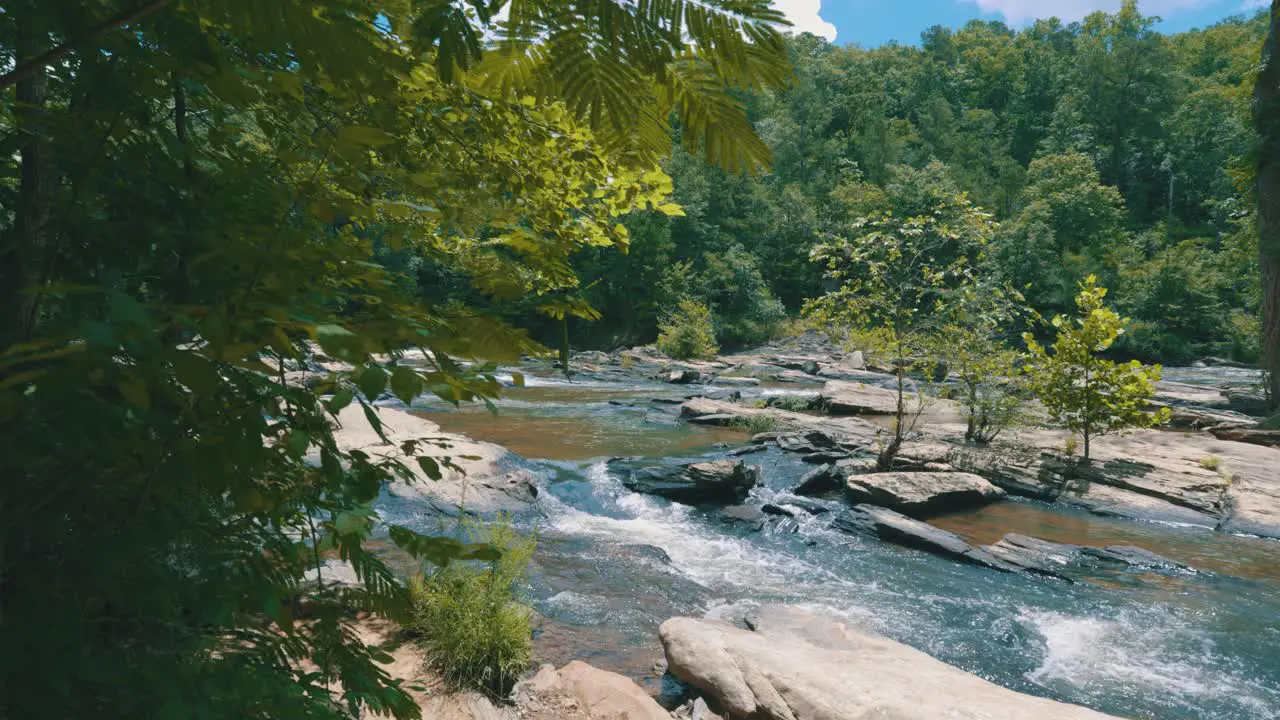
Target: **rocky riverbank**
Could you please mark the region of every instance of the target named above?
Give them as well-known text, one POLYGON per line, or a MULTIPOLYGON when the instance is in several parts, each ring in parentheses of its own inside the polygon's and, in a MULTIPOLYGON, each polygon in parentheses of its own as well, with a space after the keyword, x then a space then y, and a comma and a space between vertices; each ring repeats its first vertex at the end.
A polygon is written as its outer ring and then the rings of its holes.
MULTIPOLYGON (((855 552, 841 545, 905 547, 897 561, 919 569, 911 555, 940 556, 931 563, 960 563, 978 584, 1032 583, 1050 596, 1096 584, 1100 575, 1152 588, 1214 574, 1189 563, 1126 542, 1064 538, 1010 526, 981 541, 954 528, 959 514, 1026 505, 1084 509, 1101 517, 1191 525, 1232 533, 1277 537, 1280 451, 1264 444, 1219 438, 1222 422, 1202 430, 1148 431, 1097 442, 1093 466, 1083 468, 1063 451, 1066 434, 1046 428, 1020 428, 987 448, 965 444, 952 407, 935 403, 889 473, 877 472, 873 458, 884 441, 884 392, 894 378, 851 355, 794 347, 692 364, 674 363, 643 349, 574 358, 575 384, 558 384, 558 368, 532 362, 520 370, 565 390, 513 390, 513 397, 556 398, 579 391, 600 404, 549 411, 584 413, 579 435, 560 436, 528 399, 517 401, 519 419, 553 435, 527 443, 521 452, 535 458, 565 442, 599 443, 590 416, 643 418, 643 433, 696 435, 725 428, 732 444, 682 459, 653 456, 604 460, 610 452, 586 451, 582 458, 601 457, 584 480, 556 479, 497 444, 472 440, 464 432, 492 439, 484 424, 503 420, 476 414, 475 431, 458 432, 448 416, 381 408, 392 444, 384 444, 359 413, 344 412, 337 438, 347 447, 396 458, 405 439, 428 438, 433 456, 453 458, 462 470, 433 481, 421 473, 413 489, 398 491, 396 511, 418 508, 434 514, 509 512, 552 518, 548 543, 564 543, 565 531, 596 539, 617 532, 630 545, 603 549, 603 566, 581 559, 582 545, 554 549, 565 557, 540 559, 550 587, 544 611, 577 613, 598 586, 586 575, 609 567, 621 598, 667 613, 645 625, 648 639, 636 639, 627 603, 598 620, 601 635, 632 647, 642 668, 665 652, 669 660, 660 706, 649 698, 659 688, 630 669, 623 676, 590 666, 621 669, 583 638, 573 651, 552 654, 561 670, 545 668, 509 702, 496 703, 463 696, 440 718, 634 718, 675 717, 853 718, 879 712, 902 718, 935 717, 948 708, 957 717, 1108 717, 1095 712, 1006 689, 1040 691, 1000 676, 998 687, 966 672, 985 663, 959 662, 963 670, 934 658, 957 658, 926 643, 927 654, 881 635, 902 635, 882 621, 868 626, 812 609, 779 611, 804 625, 824 628, 814 636, 844 638, 833 648, 801 636, 785 639, 767 626, 714 611, 714 596, 698 588, 694 608, 669 601, 684 585, 717 584, 691 567, 729 575, 749 566, 724 566, 709 557, 727 547, 713 539, 705 567, 697 544, 709 541, 676 524, 671 542, 646 523, 705 516, 729 537, 757 537, 770 547, 796 537, 799 563, 812 552, 819 564, 855 552), (948 688, 966 702, 916 709, 871 691, 912 698, 917 675, 948 688), (754 646, 787 646, 788 666, 750 665, 754 646), (692 626, 698 652, 673 658, 673 627, 692 626), (824 673, 834 661, 859 669, 836 688, 823 684, 824 673), (752 437, 733 427, 772 426, 752 437), (725 656, 740 670, 738 679, 726 673, 725 656), (633 567, 652 566, 658 574, 634 575, 633 567), (659 586, 668 576, 682 576, 675 588, 659 586)), ((787 602, 810 601, 830 608, 832 596, 807 594, 806 585, 784 593, 787 602)), ((1205 390, 1203 398, 1179 389, 1188 412, 1212 411, 1192 402, 1219 396, 1205 390)), ((554 622, 547 627, 554 638, 565 636, 554 622)))

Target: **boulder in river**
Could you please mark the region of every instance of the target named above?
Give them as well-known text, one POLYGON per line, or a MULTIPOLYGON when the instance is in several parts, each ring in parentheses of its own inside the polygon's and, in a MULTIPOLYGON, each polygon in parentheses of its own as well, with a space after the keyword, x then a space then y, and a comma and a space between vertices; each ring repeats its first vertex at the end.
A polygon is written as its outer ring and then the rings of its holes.
MULTIPOLYGON (((831 381, 825 384, 820 395, 820 402, 830 415, 894 415, 897 409, 897 394, 893 391, 859 383, 831 381)), ((907 398, 909 404, 912 399, 907 398)))
POLYGON ((667 382, 673 384, 691 384, 699 381, 701 377, 701 372, 691 369, 677 369, 669 372, 666 377, 667 382))
POLYGON ((1214 428, 1209 431, 1218 439, 1252 444, 1267 447, 1280 448, 1280 430, 1271 430, 1237 426, 1233 427, 1214 428))
POLYGON ((804 475, 797 486, 790 491, 796 494, 809 496, 821 495, 839 490, 844 477, 837 470, 834 464, 828 464, 813 469, 804 475))
POLYGON ((908 646, 850 626, 838 620, 788 606, 765 606, 748 616, 749 631, 718 621, 675 617, 662 624, 659 631, 670 673, 712 699, 730 717, 757 720, 924 720, 1104 720, 1110 717, 1078 706, 1018 693, 946 664, 908 646))
POLYGON ((1079 571, 1100 565, 1110 565, 1145 569, 1188 570, 1186 565, 1144 549, 1132 546, 1119 546, 1095 547, 1053 542, 1034 537, 1013 533, 1009 533, 993 545, 983 546, 985 550, 1003 561, 1029 572, 1072 580, 1075 571, 1079 571))
POLYGON ((516 691, 516 703, 519 717, 540 720, 663 720, 671 720, 671 715, 632 680, 619 674, 599 669, 576 659, 557 671, 551 665, 544 665, 532 679, 519 685, 516 691))
POLYGON ((853 502, 874 504, 916 516, 977 506, 1004 498, 1007 493, 978 475, 960 472, 892 472, 851 475, 845 480, 847 494, 853 502))
POLYGON ((922 550, 960 561, 1006 572, 1011 572, 1020 569, 979 548, 973 546, 957 535, 882 507, 861 504, 836 516, 831 525, 833 529, 852 534, 868 535, 894 544, 922 550))
POLYGON ((762 383, 758 378, 742 377, 718 376, 711 381, 713 385, 733 387, 754 387, 758 386, 762 383))
POLYGON ((760 468, 748 465, 740 460, 719 460, 679 466, 650 467, 635 470, 622 482, 626 487, 636 492, 655 495, 686 504, 732 502, 741 501, 760 480, 760 468))
POLYGON ((768 518, 766 514, 761 508, 747 505, 738 505, 722 509, 717 514, 718 519, 723 523, 743 527, 752 531, 758 531, 762 530, 768 518))

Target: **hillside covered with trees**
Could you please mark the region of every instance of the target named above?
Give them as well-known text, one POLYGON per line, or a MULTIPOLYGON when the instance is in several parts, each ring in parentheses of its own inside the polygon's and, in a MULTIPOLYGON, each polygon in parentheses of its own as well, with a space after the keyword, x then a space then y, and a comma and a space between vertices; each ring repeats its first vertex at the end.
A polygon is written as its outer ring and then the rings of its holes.
MULTIPOLYGON (((772 172, 746 176, 720 170, 680 151, 666 164, 683 217, 641 213, 627 218, 631 251, 589 250, 574 261, 580 275, 594 282, 585 293, 604 320, 572 324, 574 346, 607 348, 653 341, 661 318, 686 298, 701 301, 714 312, 717 339, 728 349, 761 342, 823 288, 823 267, 810 261, 810 251, 828 236, 847 234, 855 219, 887 213, 904 217, 926 212, 961 193, 1000 222, 984 269, 1025 292, 1031 305, 1046 317, 1070 309, 1078 281, 1093 273, 1134 325, 1116 349, 1124 354, 1173 364, 1212 354, 1249 362, 1258 360, 1260 327, 1250 104, 1267 23, 1265 12, 1170 37, 1154 30, 1155 20, 1129 3, 1116 14, 1097 13, 1076 24, 1044 19, 1018 31, 997 22, 972 22, 958 31, 938 26, 924 33, 919 46, 840 47, 808 35, 788 40, 797 80, 787 89, 745 95, 753 122, 773 153, 772 172)), ((425 267, 418 272, 425 287, 440 289, 442 276, 425 267)), ((558 342, 558 329, 530 321, 547 341, 558 342)))

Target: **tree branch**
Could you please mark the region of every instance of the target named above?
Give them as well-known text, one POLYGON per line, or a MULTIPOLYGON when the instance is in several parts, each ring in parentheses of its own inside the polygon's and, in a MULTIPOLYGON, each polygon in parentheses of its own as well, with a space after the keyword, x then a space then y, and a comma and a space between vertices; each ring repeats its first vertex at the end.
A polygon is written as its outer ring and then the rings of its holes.
POLYGON ((58 62, 68 55, 78 46, 97 39, 108 32, 152 14, 171 4, 173 0, 152 0, 137 7, 122 12, 92 27, 83 36, 55 47, 40 55, 24 62, 20 59, 13 70, 0 76, 0 90, 5 89, 19 82, 38 70, 58 62))

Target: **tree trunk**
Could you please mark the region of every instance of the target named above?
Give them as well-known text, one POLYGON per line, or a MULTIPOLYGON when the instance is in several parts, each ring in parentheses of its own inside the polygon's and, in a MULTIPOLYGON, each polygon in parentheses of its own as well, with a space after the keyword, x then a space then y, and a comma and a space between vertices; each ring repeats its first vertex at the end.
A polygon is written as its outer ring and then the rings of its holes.
MULTIPOLYGON (((16 86, 16 130, 22 137, 20 151, 21 162, 19 191, 11 233, 0 251, 0 349, 27 339, 36 313, 33 290, 38 279, 34 274, 49 215, 49 179, 47 169, 47 143, 41 121, 46 100, 47 71, 42 66, 26 75, 16 86)), ((28 8, 24 18, 19 19, 16 47, 19 61, 41 55, 46 49, 48 36, 35 22, 40 16, 39 10, 28 8)))
POLYGON ((1263 51, 1262 66, 1255 89, 1254 119, 1260 142, 1256 182, 1258 201, 1259 260, 1261 268, 1263 329, 1262 351, 1267 394, 1272 411, 1280 405, 1280 0, 1273 0, 1268 38, 1263 51))

